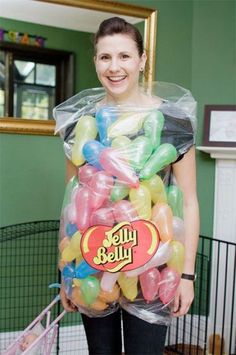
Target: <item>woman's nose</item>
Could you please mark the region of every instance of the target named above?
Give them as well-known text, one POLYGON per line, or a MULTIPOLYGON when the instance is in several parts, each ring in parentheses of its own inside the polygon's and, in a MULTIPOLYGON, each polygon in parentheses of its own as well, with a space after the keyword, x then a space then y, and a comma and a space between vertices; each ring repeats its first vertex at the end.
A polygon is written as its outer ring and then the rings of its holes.
POLYGON ((120 67, 119 64, 119 63, 117 59, 113 58, 110 63, 109 70, 115 72, 113 71, 118 71, 120 67))

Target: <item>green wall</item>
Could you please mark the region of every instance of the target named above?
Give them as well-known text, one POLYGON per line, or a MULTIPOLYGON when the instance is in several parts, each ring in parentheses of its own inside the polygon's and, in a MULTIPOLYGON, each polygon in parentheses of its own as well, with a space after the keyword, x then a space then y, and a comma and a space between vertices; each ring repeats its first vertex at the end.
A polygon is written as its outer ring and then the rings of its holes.
MULTIPOLYGON (((0 225, 3 226, 25 222, 39 220, 58 219, 59 217, 64 190, 64 180, 65 168, 64 155, 60 138, 56 137, 4 134, 0 134, 0 194, 1 198, 0 207, 0 225)), ((56 28, 0 18, 0 28, 21 32, 27 32, 34 35, 40 35, 47 38, 45 47, 50 48, 67 50, 75 53, 75 92, 91 87, 98 86, 92 58, 93 54, 92 45, 92 34, 56 28)))
MULTIPOLYGON (((142 0, 124 1, 134 4, 158 9, 157 49, 156 66, 156 79, 176 83, 190 89, 198 102, 198 125, 197 144, 201 146, 202 136, 204 105, 209 104, 230 104, 235 103, 236 96, 235 77, 235 1, 221 0, 188 1, 176 0, 146 0, 145 5, 142 0)), ((0 180, 1 196, 1 224, 5 225, 34 220, 58 218, 63 193, 64 175, 64 159, 60 139, 56 137, 42 137, 1 134, 0 138, 1 160, 1 176, 0 180)), ((76 87, 77 91, 87 87, 92 87, 97 85, 92 67, 91 34, 65 30, 13 21, 0 19, 0 27, 20 31, 27 31, 33 34, 39 34, 48 38, 47 43, 48 47, 65 49, 73 51, 78 48, 76 55, 76 87), (82 50, 78 49, 82 44, 82 50)), ((212 236, 214 193, 214 162, 205 153, 197 152, 197 167, 198 189, 201 217, 201 234, 212 236)))

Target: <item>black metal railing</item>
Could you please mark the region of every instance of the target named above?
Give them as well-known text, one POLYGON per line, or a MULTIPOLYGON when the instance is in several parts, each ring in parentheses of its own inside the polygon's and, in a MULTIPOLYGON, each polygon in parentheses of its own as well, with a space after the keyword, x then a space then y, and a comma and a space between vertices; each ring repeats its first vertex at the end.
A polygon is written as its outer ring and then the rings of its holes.
MULTIPOLYGON (((37 221, 0 228, 0 353, 15 339, 16 333, 22 331, 42 310, 54 298, 58 291, 46 287, 51 283, 58 281, 57 262, 57 253, 59 221, 37 221)), ((236 244, 212 238, 201 236, 196 262, 197 279, 195 283, 195 299, 188 315, 173 320, 167 335, 165 354, 215 354, 235 354, 236 316, 234 310, 236 303, 235 297, 236 293, 236 244)), ((54 352, 58 354, 70 354, 74 353, 87 354, 87 345, 79 314, 67 314, 60 324, 60 330, 54 352)), ((59 303, 52 316, 56 316, 61 311, 59 303)))

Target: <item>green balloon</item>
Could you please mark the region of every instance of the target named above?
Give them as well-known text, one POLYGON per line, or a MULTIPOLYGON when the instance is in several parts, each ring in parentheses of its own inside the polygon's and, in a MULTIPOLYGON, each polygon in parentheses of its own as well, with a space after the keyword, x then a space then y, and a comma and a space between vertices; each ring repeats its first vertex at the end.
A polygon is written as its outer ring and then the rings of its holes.
POLYGON ((131 144, 127 147, 128 157, 129 162, 133 168, 137 171, 140 171, 143 167, 148 158, 152 155, 153 147, 148 137, 143 136, 139 136, 133 140, 131 144))
POLYGON ((177 159, 177 153, 176 149, 173 145, 168 143, 164 143, 159 146, 154 152, 146 163, 144 167, 140 172, 139 175, 140 179, 149 179, 155 174, 173 162, 177 159))
POLYGON ((93 303, 96 299, 100 291, 100 285, 99 281, 96 277, 92 276, 89 276, 85 278, 80 280, 81 284, 80 289, 81 287, 81 292, 83 296, 84 301, 89 305, 93 303))
POLYGON ((122 200, 123 199, 127 196, 128 196, 129 192, 129 187, 126 185, 117 181, 116 181, 112 189, 110 197, 113 202, 122 200))
POLYGON ((164 118, 163 113, 155 109, 156 110, 151 111, 151 112, 145 120, 144 123, 143 127, 144 127, 145 136, 149 138, 152 145, 155 150, 160 144, 161 140, 161 134, 164 124, 164 118))
POLYGON ((178 217, 182 219, 183 217, 183 194, 179 187, 176 185, 170 185, 167 189, 167 197, 168 203, 172 210, 174 216, 178 217))
POLYGON ((77 176, 73 176, 69 181, 66 186, 62 207, 62 212, 66 206, 70 203, 71 199, 71 194, 73 190, 78 184, 79 183, 78 178, 77 176))

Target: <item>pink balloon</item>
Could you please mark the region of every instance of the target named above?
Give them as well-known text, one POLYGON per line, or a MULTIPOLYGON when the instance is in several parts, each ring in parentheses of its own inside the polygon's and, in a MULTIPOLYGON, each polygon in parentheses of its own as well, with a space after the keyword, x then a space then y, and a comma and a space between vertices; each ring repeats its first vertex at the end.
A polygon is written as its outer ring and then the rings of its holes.
POLYGON ((146 301, 152 301, 157 298, 159 286, 159 281, 160 283, 161 277, 160 273, 157 268, 152 268, 145 272, 140 275, 139 278, 143 296, 146 301))
POLYGON ((113 213, 111 209, 109 208, 100 208, 92 213, 92 215, 90 219, 90 225, 92 226, 96 225, 113 226, 113 225, 115 222, 113 213))
POLYGON ((111 292, 120 274, 120 272, 112 273, 108 272, 104 272, 100 282, 100 286, 103 291, 106 291, 111 292))
POLYGON ((72 204, 72 203, 68 205, 67 208, 67 212, 68 220, 69 222, 74 224, 75 222, 76 224, 77 217, 77 213, 75 204, 72 204))
POLYGON ((180 280, 180 274, 176 271, 168 267, 167 267, 161 271, 161 280, 159 286, 159 297, 161 301, 165 304, 167 304, 172 301, 178 287, 180 280))
POLYGON ((87 164, 86 164, 81 167, 80 167, 78 172, 79 182, 83 184, 88 184, 91 179, 98 170, 97 168, 91 165, 87 164))
POLYGON ((92 209, 97 209, 102 206, 104 202, 108 200, 110 193, 111 190, 113 186, 114 180, 113 182, 113 177, 106 172, 102 171, 99 171, 94 175, 89 183, 89 187, 91 190, 92 194, 91 205, 92 209))
POLYGON ((76 223, 78 228, 81 232, 84 232, 90 225, 90 217, 92 212, 91 203, 91 189, 89 188, 86 185, 84 186, 78 190, 76 197, 75 202, 77 213, 76 223))
POLYGON ((128 221, 130 222, 136 220, 138 217, 137 213, 130 201, 125 200, 121 200, 114 204, 113 212, 115 219, 116 222, 128 221))
POLYGON ((104 170, 108 172, 110 174, 116 177, 122 182, 126 184, 131 187, 135 188, 139 186, 139 179, 134 170, 127 161, 123 158, 118 150, 113 148, 106 148, 101 152, 99 157, 99 161, 104 170))

